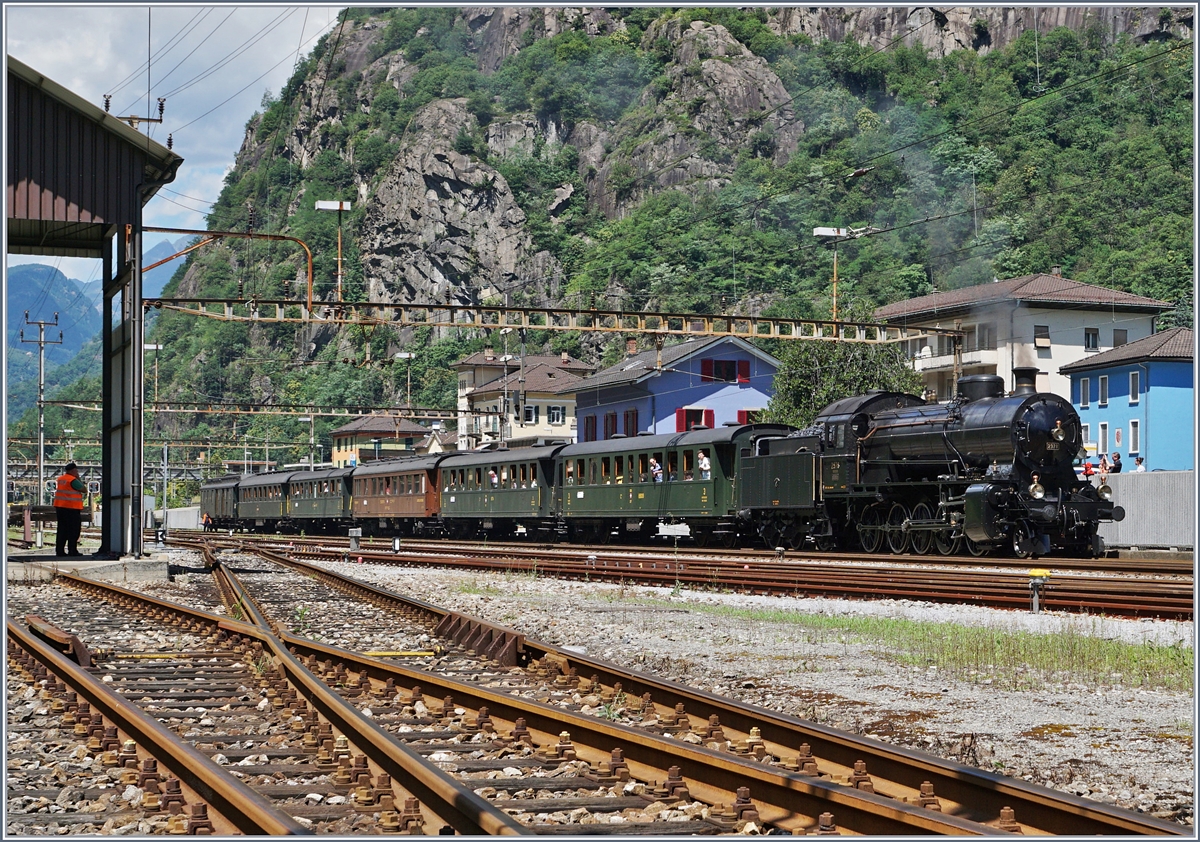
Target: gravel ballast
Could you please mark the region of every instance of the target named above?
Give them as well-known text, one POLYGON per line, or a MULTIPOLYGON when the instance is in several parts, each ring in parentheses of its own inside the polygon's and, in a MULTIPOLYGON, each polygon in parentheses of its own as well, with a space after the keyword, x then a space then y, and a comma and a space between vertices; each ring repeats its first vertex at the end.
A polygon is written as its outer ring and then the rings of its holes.
POLYGON ((528 575, 331 563, 329 568, 394 591, 517 629, 527 636, 790 715, 908 747, 1191 826, 1194 809, 1194 691, 1130 685, 1117 673, 1100 680, 1057 674, 1045 680, 1036 675, 954 674, 887 656, 880 643, 837 631, 836 618, 873 617, 990 628, 1003 632, 1093 637, 1146 646, 1192 650, 1194 631, 1192 622, 1149 621, 1049 613, 1041 614, 895 600, 873 601, 758 596, 551 579, 528 575), (821 616, 836 628, 806 626, 786 620, 790 613, 821 616), (732 607, 782 613, 764 618, 717 612, 732 607))

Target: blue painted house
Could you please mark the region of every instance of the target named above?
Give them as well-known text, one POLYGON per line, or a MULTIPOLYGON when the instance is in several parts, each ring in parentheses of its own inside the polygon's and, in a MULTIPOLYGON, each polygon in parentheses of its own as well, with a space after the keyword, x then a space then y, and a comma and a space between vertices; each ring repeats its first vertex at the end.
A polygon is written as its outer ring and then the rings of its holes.
POLYGON ((662 349, 638 353, 631 340, 630 354, 619 363, 573 384, 569 390, 575 395, 579 442, 605 440, 618 435, 633 436, 640 432, 665 433, 690 430, 695 424, 713 428, 727 423, 748 423, 767 407, 773 392, 774 377, 780 364, 776 358, 735 337, 717 337, 706 339, 691 339, 662 349))
POLYGON ((1089 450, 1097 455, 1119 452, 1126 471, 1134 471, 1136 457, 1143 457, 1148 470, 1187 470, 1195 467, 1194 438, 1195 424, 1194 369, 1194 332, 1186 328, 1173 328, 1063 366, 1059 372, 1070 377, 1072 403, 1079 412, 1089 450))

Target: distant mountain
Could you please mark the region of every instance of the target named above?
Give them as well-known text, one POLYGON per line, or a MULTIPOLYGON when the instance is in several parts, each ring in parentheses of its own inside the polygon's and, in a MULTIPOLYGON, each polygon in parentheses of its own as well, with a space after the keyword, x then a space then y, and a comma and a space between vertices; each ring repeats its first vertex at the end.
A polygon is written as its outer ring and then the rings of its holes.
MULTIPOLYGON (((184 255, 144 273, 143 278, 143 297, 160 297, 164 287, 170 280, 177 269, 185 263, 187 259, 184 255)), ((157 244, 143 254, 143 266, 150 266, 186 248, 192 241, 193 237, 183 237, 174 242, 164 241, 157 244)))
POLYGON ((81 282, 68 278, 54 267, 39 263, 8 267, 6 292, 7 320, 6 340, 8 345, 6 379, 8 419, 15 419, 36 401, 36 387, 38 367, 38 326, 29 322, 54 322, 57 313, 57 324, 45 326, 45 365, 48 385, 56 381, 50 373, 74 359, 85 345, 101 332, 101 314, 81 282))

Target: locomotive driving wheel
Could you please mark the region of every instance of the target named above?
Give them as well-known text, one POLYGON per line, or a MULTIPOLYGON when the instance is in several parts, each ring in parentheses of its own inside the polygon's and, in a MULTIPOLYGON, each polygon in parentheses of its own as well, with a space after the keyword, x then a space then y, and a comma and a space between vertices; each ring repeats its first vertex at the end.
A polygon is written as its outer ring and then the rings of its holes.
POLYGON ((909 511, 903 504, 896 502, 889 511, 886 536, 889 549, 894 554, 903 554, 908 547, 910 535, 903 528, 905 521, 909 519, 909 511))
POLYGON ((948 527, 933 534, 933 544, 939 554, 946 556, 958 554, 962 549, 963 535, 953 536, 953 527, 948 527))
MULTIPOLYGON (((910 533, 911 548, 915 554, 924 555, 928 554, 933 540, 933 532, 918 529, 910 533)), ((931 520, 933 517, 932 508, 923 500, 914 506, 911 514, 912 520, 917 521, 931 520)))
POLYGON ((878 552, 884 540, 883 523, 883 518, 878 508, 874 506, 867 506, 860 515, 858 528, 860 540, 864 551, 868 553, 878 552))
POLYGON ((967 552, 972 556, 977 557, 982 557, 990 554, 992 550, 992 545, 978 543, 964 535, 962 539, 967 552))

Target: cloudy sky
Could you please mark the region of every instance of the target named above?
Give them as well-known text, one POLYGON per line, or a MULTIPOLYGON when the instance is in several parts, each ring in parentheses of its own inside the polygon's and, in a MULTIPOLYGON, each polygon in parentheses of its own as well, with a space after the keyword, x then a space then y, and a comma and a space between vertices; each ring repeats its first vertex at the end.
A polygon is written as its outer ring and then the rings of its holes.
MULTIPOLYGON (((118 115, 157 116, 157 98, 166 97, 163 124, 141 124, 163 146, 171 133, 175 149, 185 160, 175 181, 166 187, 146 206, 145 223, 151 226, 202 229, 206 212, 218 197, 222 182, 241 144, 247 119, 259 108, 265 92, 277 95, 297 64, 312 51, 319 36, 334 27, 341 6, 303 6, 274 4, 186 5, 174 3, 159 5, 54 4, 40 3, 4 3, 5 52, 101 108, 106 94, 112 94, 111 112, 118 115)), ((8 264, 39 262, 58 266, 67 276, 86 281, 99 277, 99 261, 60 259, 9 255, 8 264)), ((147 236, 147 249, 166 235, 147 236)))

